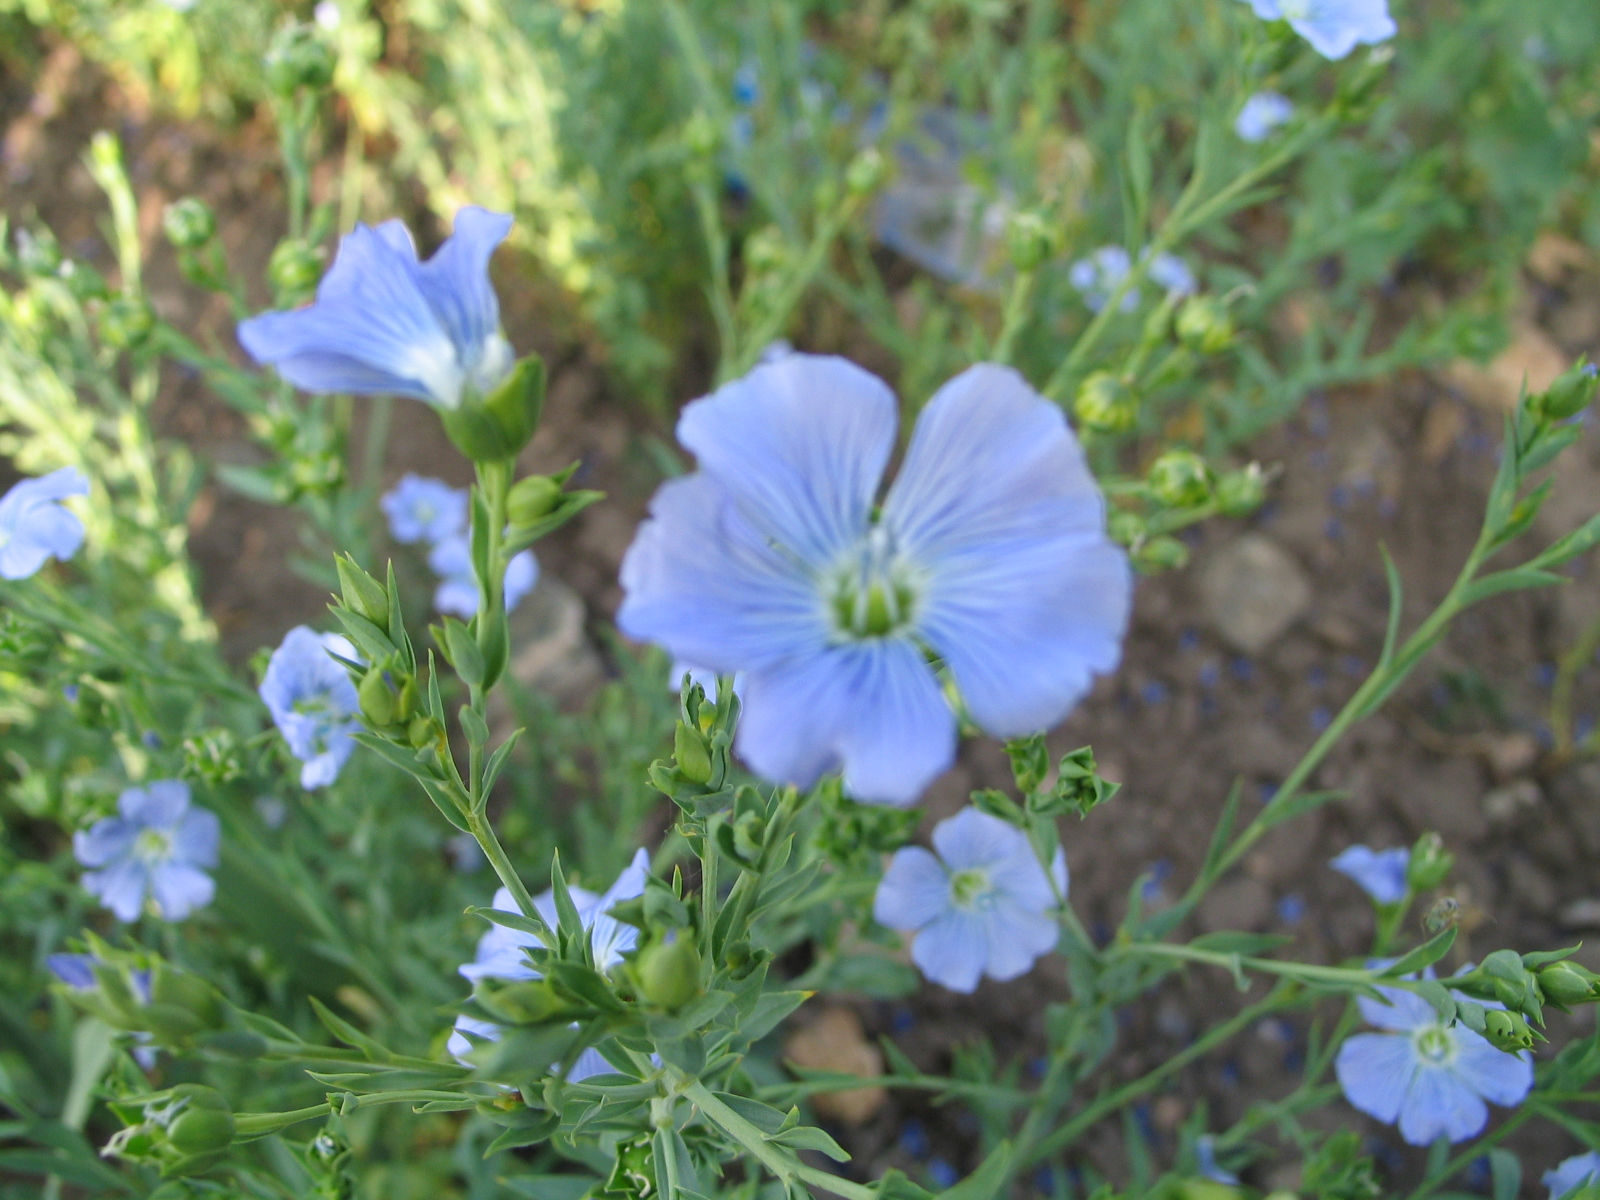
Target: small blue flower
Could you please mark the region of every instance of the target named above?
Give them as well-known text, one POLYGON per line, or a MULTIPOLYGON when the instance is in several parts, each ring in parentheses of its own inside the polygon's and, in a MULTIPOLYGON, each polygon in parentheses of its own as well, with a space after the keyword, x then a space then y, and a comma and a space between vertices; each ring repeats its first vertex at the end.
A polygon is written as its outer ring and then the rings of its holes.
POLYGON ((122 792, 118 802, 119 815, 103 819, 74 835, 74 854, 81 865, 91 868, 83 877, 83 886, 125 923, 138 918, 147 898, 153 900, 163 920, 178 921, 211 901, 215 885, 207 873, 218 861, 220 824, 215 814, 203 808, 191 808, 189 787, 179 780, 163 780, 122 792))
POLYGON ((401 222, 392 219, 374 228, 361 223, 342 239, 335 261, 318 288, 315 303, 301 309, 260 314, 239 324, 239 341, 258 362, 274 365, 291 384, 311 392, 390 393, 418 399, 443 410, 457 409, 469 395, 487 394, 506 378, 515 356, 500 329, 498 301, 487 272, 490 256, 511 229, 512 217, 469 206, 457 212, 454 233, 427 262, 419 261, 413 241, 401 222))
MULTIPOLYGON (((429 554, 428 563, 441 580, 435 591, 434 603, 438 611, 469 619, 478 611, 479 591, 472 565, 470 545, 467 535, 459 534, 437 543, 429 554)), ((533 589, 538 580, 539 566, 531 550, 523 550, 511 558, 507 564, 502 587, 505 606, 509 612, 533 589)))
POLYGON ((1252 94, 1245 102, 1236 118, 1235 131, 1242 140, 1253 143, 1264 141, 1277 129, 1291 120, 1294 110, 1293 103, 1280 93, 1269 91, 1252 94))
POLYGON ((469 493, 466 489, 453 487, 442 480, 409 474, 402 477, 394 488, 383 495, 379 503, 387 517, 391 532, 396 541, 407 544, 422 541, 435 544, 466 531, 468 524, 469 493))
POLYGON ((0 578, 15 580, 33 576, 51 556, 64 561, 73 556, 81 546, 84 536, 83 526, 79 518, 58 502, 68 497, 87 494, 88 480, 74 467, 65 467, 41 477, 20 480, 0 500, 0 578))
POLYGON ((1393 848, 1376 851, 1362 845, 1353 845, 1331 860, 1330 866, 1354 881, 1377 903, 1385 905, 1398 903, 1403 900, 1407 892, 1407 869, 1410 858, 1409 849, 1393 848))
MULTIPOLYGON (((1098 312, 1107 304, 1116 288, 1132 269, 1132 259, 1121 246, 1104 246, 1072 264, 1068 274, 1069 282, 1084 295, 1084 303, 1093 311, 1098 312)), ((1147 278, 1171 295, 1181 296, 1193 293, 1198 289, 1193 274, 1183 260, 1172 254, 1163 253, 1153 257, 1147 271, 1147 278)), ((1120 304, 1120 311, 1131 312, 1138 307, 1141 297, 1139 289, 1133 288, 1124 295, 1120 304)))
POLYGON ((1600 1184, 1600 1152, 1588 1151, 1568 1158, 1544 1174, 1541 1181, 1549 1190, 1549 1200, 1561 1200, 1585 1185, 1600 1184))
POLYGON ((745 672, 737 751, 759 775, 804 787, 841 766, 847 791, 861 800, 908 805, 953 760, 957 727, 928 654, 940 655, 976 724, 998 736, 1016 736, 1056 724, 1118 659, 1132 591, 1125 554, 1106 537, 1103 500, 1061 412, 1007 367, 976 365, 943 386, 921 412, 898 477, 878 505, 880 480, 895 443, 897 403, 883 382, 843 359, 797 354, 763 366, 683 410, 678 439, 698 457, 698 472, 663 484, 622 565, 619 625, 629 636, 661 644, 678 659, 718 673, 745 672))
POLYGON ((1318 54, 1330 60, 1338 60, 1347 56, 1357 44, 1379 44, 1397 34, 1397 26, 1388 13, 1387 0, 1246 0, 1257 16, 1265 20, 1285 19, 1293 30, 1307 40, 1318 54))
POLYGON ((1206 1133, 1195 1140, 1194 1151, 1196 1168, 1200 1175, 1211 1181, 1232 1187, 1240 1185, 1240 1178, 1234 1173, 1223 1168, 1218 1164, 1215 1154, 1215 1137, 1206 1133))
POLYGON ((337 634, 319 634, 304 625, 291 629, 270 659, 258 692, 293 755, 303 762, 300 781, 303 788, 312 789, 329 785, 335 780, 356 745, 351 736, 358 728, 359 699, 345 668, 331 654, 355 661, 358 655, 348 640, 337 634))
MULTIPOLYGON (((616 966, 636 946, 640 930, 614 919, 608 911, 619 903, 643 895, 649 871, 649 855, 641 848, 607 891, 599 896, 575 885, 568 889, 584 928, 588 931, 595 967, 604 974, 616 966)), ((474 960, 459 969, 467 980, 492 979, 512 981, 539 979, 541 974, 528 962, 524 950, 544 947, 537 935, 495 924, 478 941, 474 960)), ((497 1040, 500 1027, 490 1022, 464 1014, 459 1015, 446 1049, 457 1059, 465 1062, 475 1043, 468 1035, 481 1040, 497 1040)), ((592 1046, 581 1053, 567 1078, 570 1083, 614 1070, 592 1046)), ((553 889, 533 899, 536 911, 551 929, 559 924, 553 889)), ((502 887, 496 892, 491 906, 498 910, 516 912, 516 904, 509 890, 502 887)))
POLYGON ((874 903, 874 918, 883 926, 913 933, 911 959, 927 978, 957 992, 973 992, 982 974, 1001 981, 1017 978, 1056 945, 1059 932, 1056 920, 1047 914, 1067 895, 1068 878, 1064 855, 1058 850, 1048 875, 1039 862, 1025 833, 1001 820, 970 807, 937 824, 931 836, 938 856, 920 847, 905 847, 895 853, 878 887, 874 903))
POLYGON ((1367 1022, 1393 1032, 1360 1034, 1348 1038, 1340 1048, 1335 1063, 1337 1077, 1348 1101, 1357 1109, 1386 1123, 1398 1123, 1401 1137, 1411 1145, 1426 1146, 1442 1136, 1455 1143, 1478 1134, 1488 1121, 1485 1101, 1508 1106, 1520 1103, 1532 1087, 1534 1076, 1531 1056, 1525 1052, 1507 1054, 1464 1026, 1443 1024, 1430 1003, 1405 989, 1381 987, 1377 990, 1391 1003, 1361 996, 1356 1001, 1367 1022))
POLYGON ((1158 254, 1152 261, 1147 273, 1149 280, 1162 288, 1171 296, 1185 296, 1197 292, 1197 284, 1193 273, 1183 260, 1172 254, 1158 254))

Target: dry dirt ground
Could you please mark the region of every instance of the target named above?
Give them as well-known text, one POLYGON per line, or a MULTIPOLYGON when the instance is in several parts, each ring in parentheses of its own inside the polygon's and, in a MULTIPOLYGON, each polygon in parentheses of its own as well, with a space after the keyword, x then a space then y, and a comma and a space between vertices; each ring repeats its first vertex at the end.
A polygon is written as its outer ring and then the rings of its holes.
MULTIPOLYGON (((1524 370, 1544 373, 1600 340, 1600 268, 1589 255, 1555 243, 1530 262, 1527 305, 1511 355, 1489 372, 1467 369, 1309 398, 1299 416, 1252 447, 1259 461, 1282 469, 1267 507, 1250 521, 1216 521, 1194 535, 1189 569, 1140 581, 1124 665, 1051 740, 1058 752, 1091 742, 1106 773, 1126 785, 1112 804, 1067 831, 1073 900, 1088 927, 1104 937, 1122 917, 1130 884, 1145 871, 1150 905, 1179 894, 1192 876, 1231 783, 1242 779, 1248 808, 1267 797, 1375 661, 1387 601, 1379 545, 1389 547, 1405 584, 1408 626, 1444 594, 1471 542, 1494 465, 1502 403, 1524 370)), ((1600 763, 1560 762, 1546 721, 1556 660, 1600 611, 1593 568, 1578 567, 1568 588, 1492 601, 1467 616, 1385 711, 1358 727, 1313 781, 1347 796, 1267 838, 1198 911, 1195 929, 1277 930, 1294 936, 1293 952, 1323 963, 1363 952, 1373 924, 1366 898, 1326 862, 1349 844, 1407 845, 1425 830, 1439 831, 1458 862, 1449 892, 1464 905, 1460 961, 1501 946, 1539 950, 1569 944, 1600 929, 1600 890, 1590 866, 1600 851, 1600 763)), ((280 231, 272 142, 257 126, 218 134, 148 118, 61 49, 33 80, 14 80, 4 102, 0 170, 8 216, 45 215, 71 253, 110 269, 99 227, 100 198, 78 161, 89 133, 108 124, 123 136, 152 256, 151 295, 162 314, 180 325, 226 331, 226 314, 182 282, 158 235, 162 204, 194 191, 217 206, 230 259, 242 269, 263 264, 280 231)), ((578 695, 606 670, 596 634, 616 611, 616 568, 654 484, 641 438, 664 435, 616 393, 581 345, 538 344, 543 302, 526 285, 502 289, 513 340, 546 353, 553 367, 546 423, 524 460, 534 470, 582 460, 585 483, 612 495, 539 549, 544 573, 573 593, 554 602, 567 618, 560 660, 582 664, 578 676, 549 682, 578 695)), ((194 512, 192 542, 208 601, 235 660, 276 641, 288 625, 320 615, 325 594, 289 570, 296 518, 209 485, 194 512)), ((1049 967, 964 998, 930 987, 905 1004, 849 1004, 869 1037, 890 1036, 927 1069, 946 1069, 954 1049, 983 1029, 1004 1057, 1040 1055, 1044 1006, 1066 995, 1063 977, 1049 967)), ((1187 1072, 1137 1112, 1161 1160, 1172 1154, 1176 1127, 1202 1102, 1215 1129, 1294 1086, 1306 1042, 1303 1021, 1272 1020, 1187 1072)), ((898 1164, 923 1179, 971 1166, 972 1122, 910 1094, 869 1103, 830 1121, 865 1173, 898 1164)), ((1241 1003, 1227 978, 1194 972, 1131 1012, 1112 1058, 1116 1075, 1135 1074, 1189 1043, 1197 1028, 1241 1003)), ((165 432, 216 458, 246 460, 254 453, 238 419, 192 380, 175 380, 163 401, 165 432)), ((1538 531, 1552 535, 1592 512, 1600 493, 1596 438, 1565 459, 1558 493, 1538 531)), ((386 483, 405 470, 443 473, 430 412, 402 402, 384 469, 386 483)), ((927 801, 930 820, 954 810, 972 787, 1008 784, 1001 748, 976 741, 927 801)), ((1401 1175, 1421 1161, 1392 1134, 1336 1104, 1327 1120, 1364 1130, 1401 1175)), ((1530 1179, 1576 1148, 1551 1134, 1523 1144, 1530 1179)), ((1600 712, 1599 673, 1591 662, 1577 689, 1580 727, 1600 712)), ((847 1059, 863 1050, 846 1018, 825 1037, 847 1059)), ((1073 1162, 1108 1162, 1117 1134, 1107 1130, 1073 1162)), ((1246 1174, 1257 1185, 1286 1182, 1269 1163, 1246 1174)), ((706 381, 685 379, 682 400, 706 381)))

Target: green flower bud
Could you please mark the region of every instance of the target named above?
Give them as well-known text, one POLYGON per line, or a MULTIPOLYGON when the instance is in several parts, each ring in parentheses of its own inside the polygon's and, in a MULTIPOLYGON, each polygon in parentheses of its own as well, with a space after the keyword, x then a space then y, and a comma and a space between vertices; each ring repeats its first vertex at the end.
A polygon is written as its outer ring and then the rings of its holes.
POLYGON ((1052 256, 1058 244, 1057 231, 1036 212, 1019 212, 1012 217, 1008 227, 1008 244, 1012 263, 1018 271, 1034 271, 1052 256))
POLYGON ((385 586, 359 566, 351 555, 347 553, 336 557, 336 568, 344 607, 386 630, 388 620, 388 595, 385 586))
POLYGON ((537 475, 522 479, 511 488, 508 497, 508 513, 510 524, 514 527, 531 525, 548 515, 559 506, 563 492, 561 485, 549 476, 537 475))
POLYGON ((412 719, 407 728, 407 740, 412 747, 419 750, 437 741, 436 727, 431 717, 424 715, 418 715, 412 719))
POLYGON ((469 396, 457 409, 440 411, 439 416, 447 434, 460 452, 474 462, 494 462, 515 458, 531 439, 541 416, 545 393, 545 374, 543 361, 536 355, 530 355, 517 363, 503 383, 479 402, 469 396))
POLYGON ((216 219, 210 207, 199 198, 190 196, 180 199, 166 206, 163 215, 163 228, 167 238, 175 248, 182 250, 194 250, 204 247, 216 234, 216 219))
POLYGON ((1191 450, 1170 450, 1158 457, 1149 470, 1146 483, 1155 498, 1161 503, 1172 508, 1191 508, 1203 504, 1211 495, 1211 473, 1205 461, 1191 450))
POLYGON ((185 1092, 186 1105, 167 1126, 167 1133, 172 1145, 184 1155, 196 1155, 223 1150, 232 1144, 235 1132, 235 1120, 226 1100, 212 1088, 195 1085, 181 1085, 175 1092, 185 1092))
POLYGON ((302 240, 290 238, 282 241, 275 248, 268 263, 268 277, 283 307, 291 307, 311 298, 323 272, 323 256, 319 250, 302 240))
POLYGON ((1531 1049, 1535 1040, 1533 1031, 1521 1014, 1506 1010, 1495 1009, 1485 1012, 1485 1038, 1501 1050, 1511 1052, 1531 1049))
POLYGON ((274 92, 283 97, 290 97, 300 88, 319 90, 326 88, 332 81, 337 62, 336 55, 313 25, 296 24, 284 28, 275 36, 264 60, 267 82, 274 92))
POLYGON ((670 1011, 677 1010, 701 993, 701 961, 696 943, 688 935, 680 935, 672 941, 653 944, 641 952, 634 966, 640 993, 649 1003, 670 1011))
POLYGON ((415 713, 420 702, 419 690, 415 677, 408 676, 399 690, 394 721, 407 724, 415 713))
POLYGON ((1119 545, 1132 546, 1139 542, 1145 537, 1147 530, 1146 522, 1141 515, 1127 510, 1114 510, 1107 516, 1107 535, 1119 545))
POLYGON ((872 194, 882 185, 888 174, 888 165, 882 153, 875 147, 869 146, 857 153, 846 167, 845 182, 847 193, 853 196, 864 196, 872 194))
POLYGON ((1139 406, 1137 396, 1124 380, 1108 371, 1097 371, 1086 377, 1078 387, 1073 410, 1078 420, 1087 428, 1102 432, 1124 432, 1132 429, 1137 423, 1139 406))
POLYGON ((148 303, 140 297, 123 295, 113 298, 100 313, 100 337, 109 346, 118 350, 135 350, 147 341, 155 325, 155 316, 148 303))
POLYGON ((398 709, 395 696, 381 669, 374 667, 367 672, 359 684, 357 692, 362 714, 373 728, 382 729, 392 724, 397 719, 398 709))
POLYGON ((692 783, 703 785, 709 783, 712 776, 712 764, 707 743, 701 734, 680 721, 676 725, 674 731, 674 752, 677 770, 684 779, 692 783))
POLYGON ((1204 355, 1215 355, 1226 349, 1234 339, 1235 329, 1225 305, 1214 298, 1205 296, 1192 296, 1184 302, 1176 317, 1176 331, 1182 342, 1192 350, 1204 355))
POLYGON ((1590 406, 1600 386, 1600 369, 1591 363, 1580 363, 1561 375, 1545 392, 1535 396, 1530 402, 1538 413, 1548 420, 1555 421, 1570 419, 1590 406))
POLYGON ((1159 535, 1146 540, 1134 548, 1132 557, 1136 569, 1146 573, 1153 573, 1170 569, 1180 569, 1186 565, 1189 559, 1189 550, 1181 541, 1169 535, 1159 535))
POLYGON ((1427 891, 1442 885, 1453 866, 1454 858, 1444 847, 1443 841, 1437 833, 1429 832, 1422 835, 1413 846, 1407 868, 1407 883, 1412 891, 1418 893, 1427 891))
POLYGON ((761 277, 771 276, 782 270, 790 256, 782 233, 775 226, 764 226, 746 237, 742 246, 742 255, 745 266, 752 276, 761 277))
POLYGON ((721 144, 721 135, 717 125, 706 113, 697 111, 685 123, 683 129, 684 142, 691 156, 698 159, 709 159, 716 154, 721 144))
POLYGON ((1568 960, 1561 960, 1541 966, 1535 973, 1539 988, 1547 1002, 1565 1011, 1576 1005, 1593 1002, 1600 998, 1600 976, 1568 960))
POLYGON ((1259 464, 1252 463, 1245 468, 1225 474, 1218 481, 1215 488, 1215 495, 1219 511, 1228 516, 1243 516, 1254 512, 1263 502, 1265 494, 1265 479, 1259 464))

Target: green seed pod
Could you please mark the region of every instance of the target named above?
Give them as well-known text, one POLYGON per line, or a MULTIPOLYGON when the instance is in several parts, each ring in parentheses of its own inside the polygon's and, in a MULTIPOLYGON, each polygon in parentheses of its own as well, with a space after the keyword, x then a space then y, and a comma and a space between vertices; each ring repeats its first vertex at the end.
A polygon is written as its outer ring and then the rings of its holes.
POLYGON ((342 601, 345 607, 382 628, 387 628, 388 600, 387 590, 378 580, 361 568, 349 554, 336 556, 336 569, 340 585, 342 601))
POLYGON ((1407 882, 1413 892, 1424 892, 1440 886, 1444 882, 1453 866, 1454 858, 1444 847, 1443 841, 1437 833, 1429 832, 1423 834, 1413 846, 1407 868, 1407 882))
POLYGON ((366 673, 358 687, 357 692, 362 714, 373 728, 382 729, 392 724, 397 719, 398 709, 395 695, 381 670, 375 667, 366 673))
POLYGON ((1520 1014, 1505 1010, 1488 1010, 1485 1015, 1485 1038, 1499 1049, 1510 1052, 1531 1049, 1535 1041, 1532 1029, 1520 1014))
POLYGON ((125 295, 116 297, 107 304, 100 314, 100 334, 106 345, 118 350, 133 350, 146 343, 155 325, 155 316, 149 304, 143 298, 125 295))
POLYGON ((407 729, 407 740, 413 748, 420 749, 436 741, 435 725, 432 718, 425 715, 419 715, 412 719, 407 729))
POLYGON ((168 1138, 173 1146, 187 1156, 219 1151, 232 1144, 235 1132, 235 1120, 227 1101, 214 1089, 200 1085, 187 1084, 174 1089, 174 1098, 183 1105, 167 1126, 168 1138))
POLYGON ((1215 495, 1219 511, 1228 516, 1241 516, 1250 514, 1260 507, 1265 495, 1265 479, 1259 464, 1252 463, 1245 468, 1225 474, 1216 482, 1215 495))
POLYGON ((1180 569, 1186 565, 1189 559, 1189 550, 1181 541, 1169 535, 1158 535, 1143 542, 1133 552, 1134 565, 1140 571, 1151 573, 1172 569, 1180 569))
POLYGON ((1225 305, 1214 298, 1206 296, 1193 296, 1186 300, 1179 311, 1176 320, 1176 331, 1182 342, 1192 350, 1203 355, 1215 355, 1226 349, 1234 341, 1235 329, 1225 305))
POLYGON ((264 61, 268 85, 280 96, 290 97, 300 88, 322 90, 331 83, 337 63, 336 55, 313 25, 295 24, 284 28, 275 36, 264 61))
POLYGON ((700 994, 701 961, 697 945, 685 933, 672 941, 649 946, 640 954, 635 965, 635 972, 641 995, 650 1003, 670 1011, 678 1009, 700 994))
POLYGON ((1588 408, 1600 387, 1600 371, 1595 364, 1581 363, 1560 376, 1544 393, 1535 397, 1532 402, 1540 414, 1550 420, 1567 420, 1588 408))
POLYGON ((275 248, 268 263, 268 277, 281 302, 291 306, 311 297, 323 273, 323 256, 316 248, 299 239, 290 238, 280 242, 275 248))
POLYGON ((1138 415, 1138 398, 1126 382, 1110 372, 1098 370, 1086 377, 1079 386, 1075 397, 1073 411, 1078 420, 1087 428, 1102 432, 1126 432, 1136 426, 1138 415))
POLYGON ((1535 972, 1539 988, 1547 1002, 1563 1010, 1600 999, 1600 976, 1570 961, 1562 960, 1545 965, 1535 972))
POLYGON ((559 506, 562 494, 562 486, 549 476, 537 475, 522 479, 510 489, 508 497, 508 515, 512 528, 531 525, 548 515, 559 506))
POLYGON ((1157 458, 1148 472, 1146 482, 1151 492, 1160 503, 1172 508, 1190 508, 1199 506, 1209 499, 1212 489, 1211 472, 1203 459, 1191 451, 1179 449, 1166 452, 1157 458))
POLYGON ((204 247, 216 234, 216 219, 210 207, 199 198, 190 196, 182 198, 166 206, 163 215, 163 229, 170 243, 179 250, 194 250, 204 247))
POLYGON ((1057 231, 1037 213, 1029 211, 1016 213, 1010 221, 1007 231, 1009 252, 1013 266, 1023 272, 1036 270, 1053 255, 1057 245, 1057 231))
POLYGON ((707 784, 712 776, 712 765, 707 744, 703 736, 680 721, 674 728, 674 752, 677 768, 684 779, 696 784, 707 784))

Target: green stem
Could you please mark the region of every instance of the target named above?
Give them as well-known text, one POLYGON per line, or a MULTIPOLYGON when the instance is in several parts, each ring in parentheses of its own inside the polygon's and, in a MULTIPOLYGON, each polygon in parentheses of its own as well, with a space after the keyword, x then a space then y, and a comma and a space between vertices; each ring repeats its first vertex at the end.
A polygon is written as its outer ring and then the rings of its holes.
POLYGON ((990 361, 1001 364, 1009 364, 1015 342, 1031 313, 1031 305, 1036 288, 1038 273, 1036 268, 1017 272, 1007 296, 1002 316, 1001 327, 989 354, 990 361))

